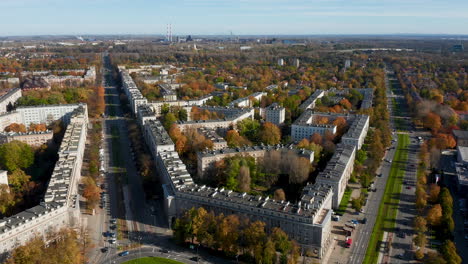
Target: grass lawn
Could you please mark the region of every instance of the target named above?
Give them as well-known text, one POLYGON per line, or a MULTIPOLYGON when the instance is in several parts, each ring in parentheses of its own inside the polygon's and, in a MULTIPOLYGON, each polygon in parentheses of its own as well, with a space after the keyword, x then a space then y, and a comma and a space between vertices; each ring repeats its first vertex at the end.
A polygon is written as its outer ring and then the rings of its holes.
POLYGON ((346 210, 349 203, 350 198, 351 196, 352 190, 351 188, 347 188, 344 193, 342 199, 340 203, 339 208, 336 212, 336 213, 341 214, 341 215, 345 213, 346 210))
POLYGON ((137 259, 125 262, 122 264, 182 264, 184 263, 173 260, 164 258, 156 257, 146 257, 138 259, 137 259))
POLYGON ((402 186, 406 165, 408 153, 409 137, 407 134, 398 134, 398 145, 392 164, 381 203, 379 207, 377 218, 370 239, 369 243, 363 263, 370 264, 377 263, 380 245, 380 241, 382 240, 384 231, 388 231, 393 229, 395 225, 395 220, 397 213, 402 186))

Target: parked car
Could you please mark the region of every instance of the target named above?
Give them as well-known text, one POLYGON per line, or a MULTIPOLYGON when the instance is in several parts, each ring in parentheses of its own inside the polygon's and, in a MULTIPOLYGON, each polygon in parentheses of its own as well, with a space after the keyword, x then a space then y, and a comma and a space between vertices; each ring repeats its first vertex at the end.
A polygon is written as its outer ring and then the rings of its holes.
POLYGON ((121 256, 125 256, 129 255, 129 251, 124 251, 122 252, 121 252, 117 255, 121 256))
POLYGON ((159 252, 165 253, 169 253, 169 250, 165 249, 160 249, 159 252))
POLYGON ((367 220, 367 218, 363 218, 361 221, 362 224, 366 224, 367 220))
POLYGON ((108 252, 108 247, 103 247, 105 248, 101 248, 101 252, 104 253, 108 252))

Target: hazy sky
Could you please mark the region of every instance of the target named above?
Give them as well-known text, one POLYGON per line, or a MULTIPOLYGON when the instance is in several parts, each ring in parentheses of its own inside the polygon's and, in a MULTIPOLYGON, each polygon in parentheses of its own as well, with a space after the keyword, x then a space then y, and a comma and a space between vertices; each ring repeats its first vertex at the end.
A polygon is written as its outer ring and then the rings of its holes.
POLYGON ((228 34, 232 31, 235 35, 248 34, 385 34, 389 33, 468 34, 468 0, 331 0, 159 0, 0 0, 0 35, 80 34, 166 34, 166 24, 171 23, 173 34, 228 34))

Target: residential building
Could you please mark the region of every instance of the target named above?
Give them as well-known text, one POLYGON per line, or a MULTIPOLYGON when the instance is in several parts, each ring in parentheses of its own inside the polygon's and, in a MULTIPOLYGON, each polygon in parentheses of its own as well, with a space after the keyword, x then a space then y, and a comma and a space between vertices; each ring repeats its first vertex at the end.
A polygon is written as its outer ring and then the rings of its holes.
POLYGON ((280 106, 276 103, 275 103, 265 108, 267 109, 265 109, 266 122, 270 122, 274 124, 279 125, 283 124, 285 119, 285 108, 280 106))
POLYGON ((52 140, 53 136, 53 132, 48 130, 47 131, 37 132, 28 132, 24 133, 18 132, 0 132, 0 144, 3 144, 8 143, 15 140, 20 141, 27 144, 31 146, 37 147, 43 145, 43 144, 47 144, 52 140))
POLYGON ((464 130, 453 130, 452 132, 457 142, 457 146, 459 146, 468 147, 468 131, 464 130))
POLYGON ((217 162, 226 158, 235 156, 239 155, 244 156, 249 156, 255 158, 256 160, 264 158, 267 153, 275 152, 279 153, 281 157, 284 157, 292 152, 296 155, 308 159, 312 163, 314 159, 314 152, 309 150, 292 148, 292 146, 274 145, 276 146, 256 146, 246 147, 230 148, 226 148, 219 150, 205 151, 197 153, 197 161, 198 177, 202 179, 205 177, 205 172, 217 162))
POLYGON ((258 101, 262 99, 260 98, 267 95, 267 93, 263 92, 256 92, 249 96, 242 98, 237 99, 233 101, 228 105, 231 107, 252 107, 252 100, 254 100, 254 99, 258 101))
POLYGON ((161 123, 157 120, 147 120, 144 125, 144 135, 145 141, 149 143, 148 146, 150 150, 155 158, 160 152, 169 151, 175 151, 174 143, 166 131, 161 123))
POLYGON ((356 115, 349 128, 347 132, 342 136, 341 141, 345 144, 354 145, 358 150, 361 149, 362 145, 363 145, 369 128, 370 120, 369 116, 365 115, 356 115))
MULTIPOLYGON (((333 197, 332 208, 337 209, 345 191, 348 182, 351 175, 353 171, 356 152, 356 147, 353 145, 348 145, 341 143, 337 147, 331 159, 327 164, 326 168, 321 172, 318 175, 316 179, 316 184, 325 184, 333 186, 333 197)), ((309 185, 304 188, 304 193, 309 193, 309 185)))
POLYGON ((326 94, 324 90, 316 90, 311 96, 302 103, 299 107, 302 110, 311 109, 315 108, 317 100, 321 98, 326 94))
POLYGON ((213 144, 213 150, 218 150, 223 149, 228 147, 227 142, 224 138, 219 135, 214 129, 204 128, 206 127, 202 127, 197 129, 199 133, 201 133, 205 138, 210 140, 213 144))
POLYGON ((75 109, 71 115, 61 144, 58 153, 58 161, 56 163, 47 187, 43 202, 38 205, 10 217, 4 218, 0 220, 0 254, 5 255, 12 250, 17 247, 24 244, 37 235, 46 239, 48 233, 66 227, 74 227, 79 225, 79 218, 80 212, 78 194, 78 185, 81 174, 81 169, 86 139, 88 119, 85 105, 75 109))
POLYGON ((22 93, 20 88, 14 88, 5 93, 0 96, 0 113, 5 112, 7 112, 11 107, 15 105, 16 101, 22 96, 22 93))
POLYGON ((164 101, 175 101, 177 100, 177 96, 175 92, 176 91, 173 91, 170 85, 166 84, 159 84, 160 91, 162 96, 163 96, 164 101))
POLYGON ((79 108, 83 108, 87 116, 87 108, 86 104, 79 103, 79 104, 50 105, 38 106, 31 106, 19 107, 15 110, 20 114, 21 122, 23 124, 27 127, 32 123, 39 124, 49 124, 56 120, 61 120, 68 124, 71 116, 74 110, 79 108))

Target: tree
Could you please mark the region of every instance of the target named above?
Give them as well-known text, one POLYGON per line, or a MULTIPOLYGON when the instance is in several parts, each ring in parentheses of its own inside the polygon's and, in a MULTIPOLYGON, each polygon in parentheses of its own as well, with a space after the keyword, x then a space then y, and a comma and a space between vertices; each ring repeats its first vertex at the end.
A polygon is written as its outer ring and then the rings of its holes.
POLYGON ((19 168, 27 168, 33 164, 34 160, 34 153, 31 147, 25 143, 18 141, 14 140, 14 141, 4 144, 0 146, 0 166, 5 169, 11 172, 19 168))
POLYGON ((218 241, 220 248, 229 255, 233 255, 237 254, 237 244, 239 236, 239 229, 240 221, 237 215, 229 215, 221 220, 218 226, 216 234, 216 241, 218 241))
POLYGON ((163 124, 166 130, 169 130, 173 123, 174 124, 177 120, 176 116, 172 113, 167 113, 164 117, 164 122, 163 124))
POLYGON ((262 126, 259 132, 259 135, 260 141, 267 145, 275 145, 280 143, 281 139, 281 132, 279 128, 275 125, 274 124, 269 122, 265 122, 262 126))
POLYGON ((21 193, 27 190, 29 182, 30 182, 31 176, 27 175, 23 170, 19 169, 15 169, 8 177, 8 180, 11 187, 14 193, 21 193))
POLYGON ((436 184, 431 184, 429 187, 429 200, 431 203, 435 203, 437 202, 439 198, 440 188, 441 187, 436 184))
POLYGON ((418 260, 420 260, 424 258, 424 247, 419 248, 418 250, 416 250, 415 254, 415 258, 418 260))
POLYGON ((429 251, 424 261, 425 264, 447 264, 447 263, 441 255, 436 252, 432 251, 429 251))
POLYGON ((310 139, 310 141, 318 145, 322 144, 322 140, 323 140, 322 136, 318 133, 314 133, 314 135, 313 133, 310 139))
POLYGON ((78 237, 75 231, 70 229, 63 229, 57 232, 49 234, 47 239, 48 243, 47 246, 42 237, 35 237, 24 245, 17 247, 11 253, 11 257, 5 262, 8 264, 28 264, 32 263, 43 264, 57 264, 61 263, 66 264, 81 264, 85 260, 83 252, 80 248, 82 237, 78 237))
POLYGON ((440 129, 442 125, 440 116, 432 112, 430 112, 424 117, 423 122, 424 127, 425 127, 432 130, 435 133, 440 129))
POLYGON ((240 135, 247 137, 250 141, 254 142, 258 142, 258 132, 260 127, 260 123, 256 120, 246 119, 243 120, 238 122, 237 125, 240 135))
POLYGON ((424 247, 422 246, 426 245, 427 241, 426 237, 424 233, 418 233, 414 238, 413 240, 416 246, 417 245, 419 247, 424 247))
POLYGON ((286 200, 285 193, 283 189, 279 188, 280 189, 276 189, 274 193, 274 200, 280 201, 284 201, 286 200))
POLYGON ((4 184, 0 184, 0 215, 5 215, 6 213, 9 209, 14 203, 14 198, 13 194, 9 191, 9 189, 8 185, 4 184))
POLYGON ((440 205, 441 204, 436 204, 428 211, 427 215, 427 219, 426 217, 428 223, 433 226, 439 226, 441 222, 442 218, 442 209, 440 205))
POLYGON ((245 241, 245 243, 249 252, 253 253, 255 259, 261 259, 262 257, 261 253, 261 248, 263 243, 266 238, 265 227, 265 223, 260 221, 256 221, 254 222, 249 224, 249 226, 244 230, 243 234, 245 241), (260 253, 259 251, 256 255, 255 253, 257 247, 259 247, 260 245, 260 253))
POLYGON ((251 179, 250 176, 250 171, 249 167, 245 166, 241 166, 239 170, 238 181, 238 190, 241 192, 249 192, 250 190, 251 179))
POLYGON ((448 240, 446 240, 442 245, 441 250, 440 250, 442 255, 443 255, 448 264, 460 264, 462 263, 462 259, 461 258, 457 253, 457 251, 455 245, 452 241, 448 240))
POLYGON ((414 228, 416 232, 425 233, 427 230, 427 222, 425 218, 421 216, 417 216, 414 220, 414 228))
POLYGON ((38 132, 42 132, 47 130, 47 128, 45 124, 39 124, 31 123, 29 127, 29 131, 38 132))
POLYGON ((227 143, 230 148, 238 147, 249 146, 252 144, 249 140, 239 134, 236 130, 229 130, 226 135, 226 139, 227 143))
POLYGON ((4 131, 7 132, 19 132, 24 133, 26 132, 26 128, 24 124, 13 123, 5 127, 4 131))
POLYGON ((94 209, 98 203, 100 199, 100 197, 101 189, 99 188, 91 177, 84 177, 84 182, 83 197, 85 197, 87 201, 87 207, 90 209, 94 209))

